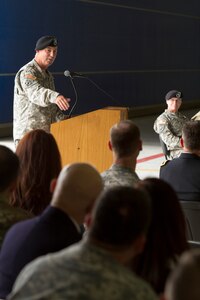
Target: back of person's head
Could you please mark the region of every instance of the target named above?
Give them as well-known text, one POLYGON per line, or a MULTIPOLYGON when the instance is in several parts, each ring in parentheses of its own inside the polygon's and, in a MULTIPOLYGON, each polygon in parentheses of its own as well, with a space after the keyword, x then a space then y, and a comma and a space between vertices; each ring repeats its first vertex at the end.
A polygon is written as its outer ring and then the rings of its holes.
POLYGON ((193 249, 188 251, 187 251, 182 255, 178 265, 170 275, 167 281, 165 288, 165 293, 164 300, 200 300, 200 286, 199 282, 200 276, 200 249, 193 249))
POLYGON ((196 151, 194 150, 200 151, 200 121, 189 121, 185 123, 182 130, 182 136, 184 143, 184 147, 192 151, 196 151))
POLYGON ((133 264, 133 268, 136 273, 141 276, 150 283, 155 290, 159 293, 163 291, 166 278, 171 269, 172 265, 176 264, 179 255, 188 248, 188 245, 186 235, 186 228, 185 219, 176 193, 170 185, 162 180, 157 178, 147 178, 137 183, 137 187, 148 192, 151 199, 152 209, 152 219, 147 236, 147 240, 143 252, 133 264))
POLYGON ((18 173, 19 169, 19 160, 16 154, 11 150, 5 146, 1 145, 0 146, 0 193, 1 193, 9 189, 10 187, 14 182, 17 178, 18 173))
POLYGON ((129 246, 141 235, 145 235, 148 228, 151 216, 151 205, 147 194, 143 191, 141 191, 133 187, 123 186, 107 188, 101 193, 95 205, 92 213, 91 222, 88 233, 89 238, 104 245, 105 248, 114 249, 122 249, 129 246))
POLYGON ((64 167, 60 173, 56 185, 51 203, 52 205, 60 208, 65 211, 75 219, 79 224, 83 223, 85 215, 90 212, 93 205, 103 188, 103 184, 102 179, 99 172, 91 165, 87 163, 73 163, 64 167))
POLYGON ((21 139, 16 149, 16 153, 19 158, 20 164, 20 172, 17 187, 12 196, 10 203, 11 205, 20 207, 36 215, 41 213, 46 207, 49 203, 51 199, 50 184, 51 180, 59 175, 61 168, 61 158, 59 150, 56 142, 52 134, 46 132, 40 129, 36 129, 29 132, 21 139))
POLYGON ((130 120, 123 120, 125 121, 121 121, 113 126, 110 130, 110 140, 112 147, 112 148, 119 158, 120 158, 132 155, 134 152, 138 152, 141 150, 141 146, 140 133, 139 128, 130 120))

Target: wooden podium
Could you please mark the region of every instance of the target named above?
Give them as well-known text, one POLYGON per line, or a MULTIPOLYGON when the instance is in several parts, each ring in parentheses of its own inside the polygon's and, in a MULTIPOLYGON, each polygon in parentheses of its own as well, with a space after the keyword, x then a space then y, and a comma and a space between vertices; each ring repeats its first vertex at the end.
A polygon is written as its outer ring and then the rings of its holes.
POLYGON ((112 162, 112 152, 108 149, 109 133, 110 129, 113 125, 121 120, 128 119, 128 109, 121 107, 109 107, 107 108, 101 109, 88 113, 77 116, 55 123, 51 125, 51 132, 55 138, 61 154, 62 162, 62 166, 75 162, 86 162, 95 166, 100 173, 111 166, 112 162))

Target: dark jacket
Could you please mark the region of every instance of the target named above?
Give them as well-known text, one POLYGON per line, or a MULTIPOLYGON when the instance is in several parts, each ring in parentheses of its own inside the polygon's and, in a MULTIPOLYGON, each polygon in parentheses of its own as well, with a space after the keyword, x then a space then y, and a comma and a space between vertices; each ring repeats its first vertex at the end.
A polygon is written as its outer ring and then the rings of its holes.
POLYGON ((200 201, 200 157, 194 154, 188 153, 182 153, 179 157, 165 163, 160 169, 160 178, 164 180, 170 184, 174 188, 180 200, 187 201, 200 201))
POLYGON ((17 223, 7 233, 1 248, 0 257, 0 298, 5 298, 10 291, 18 274, 25 265, 34 259, 45 254, 58 251, 72 244, 77 242, 81 239, 81 235, 72 221, 64 212, 57 208, 50 206, 49 205, 41 215, 28 220, 17 223))

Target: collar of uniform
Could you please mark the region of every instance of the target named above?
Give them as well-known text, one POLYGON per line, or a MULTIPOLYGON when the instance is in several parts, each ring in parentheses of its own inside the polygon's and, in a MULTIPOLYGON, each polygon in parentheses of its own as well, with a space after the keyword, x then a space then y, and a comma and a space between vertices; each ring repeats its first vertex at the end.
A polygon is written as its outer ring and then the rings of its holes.
POLYGON ((171 112, 167 109, 165 109, 165 112, 172 115, 178 115, 179 113, 179 112, 178 110, 175 114, 175 112, 171 112))
POLYGON ((117 164, 113 164, 110 168, 110 169, 115 170, 125 170, 131 172, 133 172, 133 169, 131 167, 127 167, 117 164))
POLYGON ((33 62, 35 66, 44 77, 47 75, 45 74, 49 74, 48 70, 45 70, 41 69, 41 68, 38 64, 34 58, 33 61, 33 62))
POLYGON ((37 60, 33 59, 33 62, 37 69, 42 73, 43 73, 43 71, 36 61, 37 60))

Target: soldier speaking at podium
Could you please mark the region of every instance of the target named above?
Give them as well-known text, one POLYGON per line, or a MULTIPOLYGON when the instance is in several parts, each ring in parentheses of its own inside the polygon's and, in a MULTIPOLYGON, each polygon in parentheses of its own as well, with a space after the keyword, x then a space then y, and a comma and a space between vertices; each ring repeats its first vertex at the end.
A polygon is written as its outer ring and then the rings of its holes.
POLYGON ((62 111, 68 110, 70 99, 62 95, 55 91, 54 79, 51 73, 47 70, 50 65, 52 65, 57 55, 58 45, 56 37, 52 36, 43 36, 37 41, 35 49, 36 53, 34 59, 21 68, 17 73, 15 78, 14 95, 14 104, 13 137, 16 146, 25 133, 34 129, 42 129, 49 132, 51 123, 68 118, 62 111))

